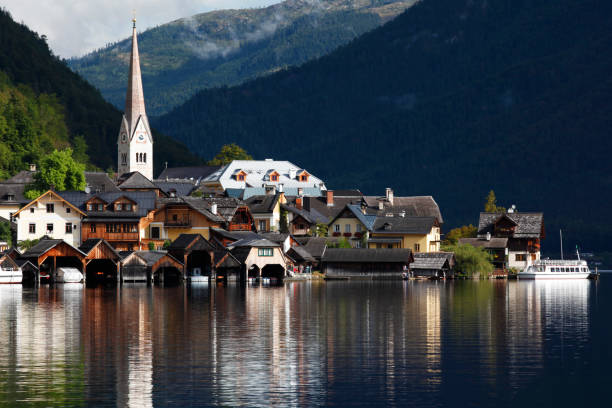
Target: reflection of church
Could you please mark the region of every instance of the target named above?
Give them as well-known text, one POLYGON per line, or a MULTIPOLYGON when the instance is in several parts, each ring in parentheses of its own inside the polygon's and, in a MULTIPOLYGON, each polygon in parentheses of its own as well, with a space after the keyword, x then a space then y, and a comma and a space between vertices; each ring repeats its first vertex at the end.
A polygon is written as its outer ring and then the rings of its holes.
POLYGON ((132 45, 125 111, 123 116, 118 139, 118 175, 135 172, 139 172, 150 180, 153 180, 153 139, 148 120, 146 115, 138 49, 136 27, 136 21, 134 18, 133 22, 132 45))

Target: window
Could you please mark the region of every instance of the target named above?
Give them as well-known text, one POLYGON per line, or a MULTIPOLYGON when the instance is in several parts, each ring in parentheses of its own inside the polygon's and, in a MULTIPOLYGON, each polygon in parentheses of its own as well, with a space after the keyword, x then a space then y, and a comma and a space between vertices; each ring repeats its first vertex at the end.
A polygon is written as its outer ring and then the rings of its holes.
POLYGON ((54 233, 53 232, 53 225, 54 224, 50 223, 48 224, 47 225, 47 229, 46 229, 48 234, 54 233))
POLYGON ((420 252, 420 243, 415 243, 414 246, 415 252, 420 252))
POLYGON ((92 224, 94 223, 90 224, 90 232, 92 233, 96 233, 96 224, 92 224))
POLYGON ((126 203, 125 205, 124 203, 125 211, 132 211, 132 204, 126 203))
POLYGON ((71 213, 71 208, 70 207, 66 207, 66 213, 71 213))
POLYGON ((36 232, 36 224, 32 223, 30 223, 29 226, 29 233, 31 234, 35 234, 36 232))
POLYGON ((104 209, 104 208, 103 204, 97 204, 97 211, 103 211, 104 209))
POLYGON ((244 174, 239 174, 238 177, 238 181, 244 181, 245 179, 245 178, 244 174))
POLYGON ((270 181, 276 182, 280 179, 279 178, 277 174, 273 174, 274 175, 271 175, 270 179, 272 180, 270 181))
POLYGON ((273 249, 271 248, 259 248, 258 251, 258 256, 266 257, 270 257, 273 256, 273 249))
POLYGON ((526 261, 526 254, 516 254, 515 257, 515 261, 519 262, 523 262, 526 261))
POLYGON ((122 205, 123 204, 119 203, 117 205, 116 203, 115 210, 118 211, 122 211, 122 205))
POLYGON ((345 231, 346 233, 350 233, 351 231, 351 225, 349 224, 345 224, 345 231))
POLYGON ((46 212, 49 213, 54 213, 54 204, 50 203, 51 204, 46 204, 46 212))
POLYGON ((122 165, 127 165, 127 153, 122 153, 121 155, 121 159, 122 165))
POLYGON ((356 227, 356 232, 362 232, 362 226, 361 224, 357 224, 356 227))
POLYGON ((267 229, 267 225, 265 224, 267 224, 265 220, 260 220, 259 223, 259 230, 262 231, 268 230, 267 229))
POLYGON ((306 229, 306 225, 304 224, 299 224, 298 227, 299 230, 304 230, 306 229))
POLYGON ((33 207, 30 208, 30 213, 34 213, 35 212, 35 208, 33 207))
POLYGON ((340 226, 339 224, 335 224, 334 227, 334 232, 340 232, 340 226))
POLYGON ((73 228, 73 227, 72 223, 68 222, 65 226, 65 233, 68 234, 72 234, 73 228))
POLYGON ((160 237, 160 228, 158 227, 151 227, 151 238, 154 239, 159 239, 160 237))
POLYGON ((89 211, 93 211, 93 205, 91 204, 87 204, 87 210, 89 211))
POLYGON ((139 162, 139 153, 136 153, 136 162, 139 162))
POLYGON ((308 176, 306 175, 301 175, 300 177, 300 181, 305 182, 309 181, 308 180, 308 176))

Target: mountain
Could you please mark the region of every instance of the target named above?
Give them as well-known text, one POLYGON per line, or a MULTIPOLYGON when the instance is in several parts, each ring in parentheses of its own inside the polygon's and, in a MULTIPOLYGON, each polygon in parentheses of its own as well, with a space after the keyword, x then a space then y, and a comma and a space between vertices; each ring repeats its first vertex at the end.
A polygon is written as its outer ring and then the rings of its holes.
POLYGON ((447 229, 462 223, 477 223, 487 191, 494 189, 502 206, 517 205, 519 211, 544 211, 549 238, 544 243, 544 251, 558 248, 558 228, 563 227, 565 244, 596 250, 607 250, 612 240, 612 224, 607 203, 612 200, 612 168, 610 164, 612 111, 612 3, 602 0, 423 0, 389 23, 366 34, 325 57, 236 87, 205 90, 155 122, 159 128, 187 144, 194 152, 209 158, 223 143, 236 142, 257 158, 280 158, 300 163, 334 188, 358 187, 368 194, 382 194, 386 186, 394 187, 396 195, 433 194, 443 210, 447 229))
MULTIPOLYGON (((35 160, 53 147, 72 146, 77 150, 82 147, 91 164, 103 169, 110 167, 116 168, 117 151, 116 146, 121 118, 121 113, 109 103, 105 101, 97 90, 69 68, 66 64, 51 53, 44 37, 32 32, 24 25, 14 22, 8 12, 0 9, 0 90, 8 103, 0 109, 0 125, 8 122, 8 126, 0 126, 0 140, 3 146, 16 146, 27 147, 18 161, 11 159, 9 164, 0 163, 0 175, 11 175, 27 166, 27 160, 35 160)), ((181 144, 162 134, 155 133, 155 162, 158 166, 156 175, 167 160, 171 164, 201 162, 181 144)), ((127 69, 123 76, 127 84, 127 69)))
MULTIPOLYGON (((200 14, 147 30, 139 35, 139 42, 145 94, 150 115, 157 116, 182 103, 199 90, 218 86, 239 84, 246 80, 267 74, 289 66, 299 65, 311 59, 327 54, 339 46, 393 18, 413 4, 417 0, 289 0, 264 8, 240 10, 223 10, 200 14)), ((126 84, 124 78, 128 68, 130 41, 126 39, 82 57, 68 60, 69 65, 100 90, 105 98, 119 108, 123 107, 126 84)))

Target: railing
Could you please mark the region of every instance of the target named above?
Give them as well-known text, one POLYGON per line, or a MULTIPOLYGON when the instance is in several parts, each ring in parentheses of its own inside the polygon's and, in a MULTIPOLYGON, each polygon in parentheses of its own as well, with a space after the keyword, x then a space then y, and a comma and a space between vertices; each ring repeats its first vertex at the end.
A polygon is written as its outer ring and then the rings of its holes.
POLYGON ((82 236, 83 241, 89 239, 104 239, 108 241, 139 241, 139 232, 131 233, 109 233, 102 231, 95 232, 91 232, 85 229, 83 231, 83 238, 82 236))
POLYGON ((191 219, 189 218, 181 218, 183 219, 172 220, 168 220, 164 222, 164 226, 167 227, 190 227, 191 225, 191 219))
POLYGON ((229 227, 229 231, 251 231, 251 224, 230 224, 229 227))

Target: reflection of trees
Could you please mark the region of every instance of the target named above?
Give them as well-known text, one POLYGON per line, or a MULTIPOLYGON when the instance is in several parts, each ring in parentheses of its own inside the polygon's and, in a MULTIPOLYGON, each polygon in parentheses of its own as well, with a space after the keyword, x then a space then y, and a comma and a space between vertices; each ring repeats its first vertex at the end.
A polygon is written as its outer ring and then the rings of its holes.
POLYGON ((20 285, 0 286, 0 364, 0 406, 81 406, 85 404, 85 386, 84 363, 79 340, 81 306, 83 291, 81 284, 75 287, 68 285, 52 288, 45 287, 38 290, 22 289, 20 285))

